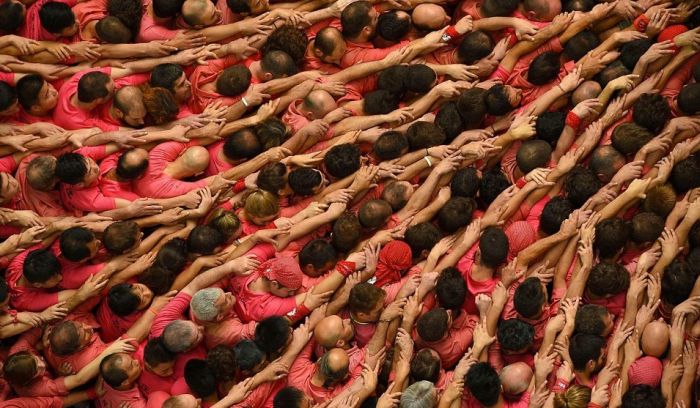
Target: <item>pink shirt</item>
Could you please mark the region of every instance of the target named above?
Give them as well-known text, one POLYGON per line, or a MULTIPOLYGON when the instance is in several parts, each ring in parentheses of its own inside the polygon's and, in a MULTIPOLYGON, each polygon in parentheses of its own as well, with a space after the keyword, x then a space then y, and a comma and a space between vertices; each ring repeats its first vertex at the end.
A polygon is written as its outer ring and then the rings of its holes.
POLYGON ((177 159, 188 147, 196 145, 196 142, 183 143, 170 141, 170 142, 161 143, 152 150, 149 155, 149 165, 143 177, 134 182, 134 192, 142 197, 159 198, 170 198, 185 194, 190 191, 206 186, 208 182, 204 179, 193 182, 178 180, 164 174, 167 165, 177 159))
POLYGON ((478 322, 477 316, 471 316, 466 313, 462 312, 454 320, 446 336, 441 340, 429 342, 424 340, 418 335, 415 329, 413 337, 417 346, 421 348, 428 347, 436 351, 440 356, 442 362, 442 366, 447 368, 452 367, 460 360, 472 342, 474 328, 478 322))
POLYGON ((200 113, 211 103, 218 101, 224 105, 229 106, 234 104, 242 98, 243 94, 233 97, 221 95, 215 91, 209 90, 205 90, 203 86, 211 83, 215 83, 222 71, 231 66, 235 65, 238 61, 235 56, 230 55, 224 58, 208 60, 206 65, 198 65, 194 70, 190 77, 190 81, 192 85, 192 97, 188 105, 193 113, 200 113))
POLYGON ((135 386, 129 390, 117 390, 113 388, 106 383, 104 383, 105 395, 98 399, 98 405, 102 408, 116 408, 120 406, 120 404, 127 403, 130 408, 146 408, 147 400, 141 393, 138 387, 135 386))
POLYGON ((60 249, 60 243, 58 240, 51 245, 50 249, 58 259, 58 260, 61 265, 61 273, 63 278, 59 284, 59 287, 63 289, 78 289, 91 275, 95 275, 101 271, 104 267, 104 263, 93 264, 86 262, 73 262, 64 258, 60 249))
POLYGON ((255 336, 255 329, 257 325, 257 321, 252 321, 244 324, 237 316, 233 315, 222 321, 212 325, 205 326, 205 340, 207 348, 211 349, 217 345, 222 344, 231 347, 243 339, 253 339, 255 336))
POLYGON ((3 408, 63 408, 63 399, 60 397, 23 397, 21 398, 16 398, 6 401, 0 402, 0 407, 3 408))
MULTIPOLYGON (((53 379, 47 369, 42 376, 33 380, 29 384, 22 386, 14 386, 15 393, 22 397, 44 397, 63 396, 68 395, 69 392, 65 386, 64 377, 53 379)), ((36 350, 34 346, 40 339, 41 333, 39 329, 33 329, 22 334, 14 345, 10 349, 9 354, 14 354, 23 351, 29 352, 43 361, 41 354, 36 350)))
MULTIPOLYGON (((300 389, 317 403, 321 403, 334 397, 352 384, 352 380, 348 380, 344 383, 327 388, 323 387, 318 387, 310 382, 316 370, 316 365, 311 359, 313 348, 313 342, 309 342, 296 359, 290 368, 288 376, 288 385, 300 389)), ((354 378, 360 374, 352 373, 354 378)))
POLYGON ((77 89, 79 80, 86 74, 92 72, 101 72, 107 75, 111 75, 111 67, 98 68, 86 70, 73 75, 58 91, 58 102, 54 110, 53 117, 56 124, 68 130, 80 129, 92 127, 98 127, 104 132, 118 130, 118 127, 107 123, 99 117, 99 108, 89 111, 76 107, 71 101, 73 97, 77 95, 77 89))
POLYGON ((101 338, 105 341, 110 342, 115 340, 128 331, 139 318, 143 315, 143 311, 138 311, 127 316, 117 316, 109 307, 106 299, 103 299, 95 313, 95 316, 101 328, 101 338))
POLYGON ((81 39, 88 40, 92 38, 85 38, 81 35, 87 25, 93 22, 96 22, 107 16, 107 2, 104 0, 91 0, 79 3, 75 6, 72 9, 80 28, 81 39))
POLYGON ((142 343, 134 354, 133 358, 137 359, 142 367, 142 371, 138 381, 138 386, 142 393, 147 396, 150 401, 155 393, 166 392, 169 396, 171 392, 171 389, 177 378, 174 373, 167 377, 162 377, 148 370, 144 362, 144 350, 146 343, 145 341, 142 343))
POLYGON ((343 69, 360 63, 380 60, 386 58, 386 56, 395 50, 401 49, 409 43, 409 41, 402 41, 390 47, 384 48, 374 48, 373 44, 369 43, 357 43, 346 40, 347 50, 340 62, 340 65, 343 69))
POLYGON ((259 321, 272 316, 294 315, 297 307, 295 296, 284 298, 279 297, 267 292, 254 292, 248 288, 250 284, 262 276, 258 270, 246 278, 247 278, 237 294, 238 298, 234 306, 237 313, 243 322, 259 321))
MULTIPOLYGON (((75 353, 67 356, 59 356, 53 353, 50 347, 44 350, 44 354, 47 360, 53 368, 57 370, 65 363, 69 363, 75 372, 79 371, 95 359, 106 349, 108 345, 106 345, 94 330, 88 344, 83 348, 75 353)), ((93 326, 94 322, 93 315, 89 314, 81 314, 69 316, 68 320, 93 326)))
POLYGON ((149 14, 148 10, 151 0, 143 0, 143 10, 144 10, 141 21, 140 30, 136 38, 136 42, 148 42, 156 40, 169 40, 175 37, 181 30, 173 29, 174 24, 171 22, 167 27, 156 22, 153 17, 149 14))
POLYGON ((230 169, 235 166, 220 157, 224 155, 223 151, 224 141, 219 141, 207 147, 210 155, 210 161, 205 173, 206 176, 211 176, 216 175, 230 169))
POLYGON ((19 286, 17 283, 22 276, 23 272, 23 265, 26 258, 30 252, 41 248, 40 244, 27 249, 14 258, 10 263, 6 271, 5 279, 10 290, 10 302, 13 307, 19 311, 28 311, 39 312, 49 307, 58 303, 58 293, 30 287, 19 286))
POLYGON ((116 169, 119 158, 123 152, 116 152, 104 158, 99 164, 100 172, 100 176, 98 182, 99 189, 105 197, 121 198, 129 201, 133 201, 141 197, 136 194, 133 192, 133 188, 131 182, 123 182, 107 178, 106 175, 114 169, 116 169))

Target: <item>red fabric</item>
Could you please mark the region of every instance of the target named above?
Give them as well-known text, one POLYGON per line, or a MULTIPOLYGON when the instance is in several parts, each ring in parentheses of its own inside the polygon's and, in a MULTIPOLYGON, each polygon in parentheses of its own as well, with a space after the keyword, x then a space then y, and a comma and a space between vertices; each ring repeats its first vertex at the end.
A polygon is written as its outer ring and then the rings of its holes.
POLYGON ((387 284, 400 280, 403 272, 412 267, 412 254, 410 246, 406 243, 402 241, 394 240, 385 245, 379 253, 379 258, 375 275, 376 279, 375 286, 381 287, 387 284))
POLYGON ((297 290, 302 285, 302 272, 297 261, 293 258, 285 257, 283 258, 275 258, 267 261, 260 265, 258 269, 262 275, 269 280, 276 281, 286 288, 297 290))

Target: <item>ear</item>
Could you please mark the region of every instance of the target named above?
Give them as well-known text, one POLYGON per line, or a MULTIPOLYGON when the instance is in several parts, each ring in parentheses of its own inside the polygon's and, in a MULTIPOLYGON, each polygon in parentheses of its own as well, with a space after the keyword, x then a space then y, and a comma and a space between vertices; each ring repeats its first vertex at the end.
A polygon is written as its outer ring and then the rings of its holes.
POLYGON ((306 112, 304 112, 304 117, 310 121, 311 121, 315 120, 314 115, 312 112, 308 111, 306 112))
POLYGON ((345 345, 345 341, 343 339, 339 339, 336 344, 336 347, 339 348, 343 348, 345 345))
POLYGON ((362 31, 364 34, 369 36, 371 34, 372 30, 373 29, 369 26, 365 26, 362 30, 362 31))
POLYGON ((586 371, 592 372, 595 368, 596 364, 596 362, 592 360, 589 360, 586 365, 586 371))
POLYGON ((529 11, 525 14, 527 15, 527 19, 533 21, 537 21, 537 16, 535 12, 533 11, 529 11))
POLYGON ((263 78, 265 81, 265 82, 269 81, 273 79, 273 75, 271 73, 267 72, 263 74, 263 78))
POLYGON ((315 47, 312 47, 314 56, 315 56, 320 59, 323 57, 323 53, 315 47))

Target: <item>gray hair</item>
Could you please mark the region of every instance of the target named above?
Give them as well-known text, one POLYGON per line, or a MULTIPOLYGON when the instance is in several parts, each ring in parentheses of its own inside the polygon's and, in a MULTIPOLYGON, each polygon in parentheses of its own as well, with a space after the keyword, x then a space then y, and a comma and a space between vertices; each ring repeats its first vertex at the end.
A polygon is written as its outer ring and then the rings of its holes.
POLYGON ((436 394, 434 384, 428 381, 423 380, 415 383, 406 388, 401 397, 400 402, 400 408, 433 408, 436 404, 436 394))
POLYGON ((216 302, 223 293, 223 290, 219 288, 204 288, 195 293, 190 302, 190 308, 194 316, 199 320, 205 322, 211 322, 215 320, 219 312, 218 308, 215 305, 216 302))
POLYGON ((163 343, 167 350, 173 353, 178 353, 183 352, 189 349, 193 346, 193 340, 196 336, 195 330, 193 328, 193 322, 186 320, 174 320, 167 325, 163 331, 162 338, 163 343))

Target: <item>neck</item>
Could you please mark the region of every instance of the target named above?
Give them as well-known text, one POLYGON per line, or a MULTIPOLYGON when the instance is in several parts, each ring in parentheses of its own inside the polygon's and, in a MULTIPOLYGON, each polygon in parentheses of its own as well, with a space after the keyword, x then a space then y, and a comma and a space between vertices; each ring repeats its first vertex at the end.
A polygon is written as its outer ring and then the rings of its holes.
POLYGON ((87 103, 82 102, 77 98, 77 94, 71 98, 71 100, 72 104, 77 107, 81 109, 89 111, 93 109, 97 106, 97 104, 93 102, 87 103))
POLYGON ((587 371, 580 371, 574 370, 574 373, 575 377, 580 384, 585 385, 587 386, 591 381, 592 373, 588 373, 587 371))
POLYGON ((260 61, 255 61, 249 66, 249 70, 251 71, 252 78, 253 77, 262 82, 263 78, 262 79, 263 73, 260 61))
POLYGON ((318 370, 319 369, 316 369, 311 379, 311 383, 316 386, 319 387, 323 387, 325 380, 318 370))
POLYGON ((500 408, 504 406, 504 401, 502 392, 499 396, 498 400, 495 404, 488 407, 489 408, 500 408))
POLYGON ((177 160, 172 162, 167 165, 163 171, 163 174, 167 175, 174 179, 183 179, 191 176, 180 164, 177 160))

